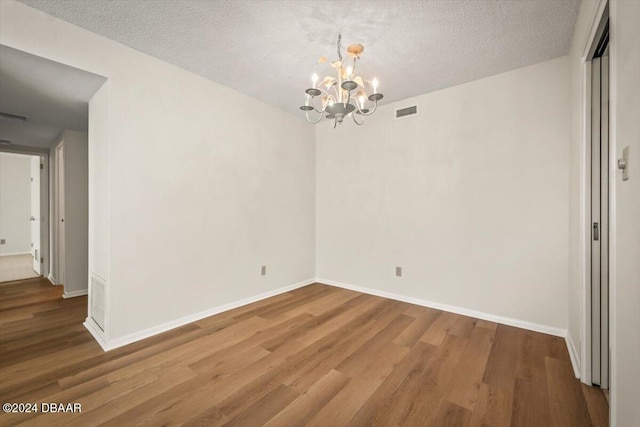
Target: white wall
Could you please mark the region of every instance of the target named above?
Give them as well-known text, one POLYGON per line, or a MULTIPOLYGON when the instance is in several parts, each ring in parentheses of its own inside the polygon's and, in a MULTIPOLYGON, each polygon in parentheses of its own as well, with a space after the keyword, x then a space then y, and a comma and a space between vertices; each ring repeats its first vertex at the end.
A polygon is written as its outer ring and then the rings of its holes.
POLYGON ((6 243, 0 246, 0 254, 7 254, 30 253, 31 235, 30 225, 31 205, 30 195, 31 187, 30 179, 31 175, 30 164, 31 157, 18 154, 0 153, 0 238, 6 239, 6 243))
POLYGON ((99 172, 89 171, 90 179, 101 181, 95 189, 107 189, 106 204, 92 203, 90 215, 102 219, 92 224, 91 236, 102 236, 102 249, 89 245, 92 268, 107 268, 108 290, 106 340, 125 339, 143 331, 206 310, 314 277, 315 218, 314 179, 314 129, 303 120, 186 71, 12 1, 0 1, 0 43, 21 50, 108 77, 107 93, 92 101, 90 116, 106 102, 106 137, 100 143, 107 157, 98 159, 89 153, 99 172), (260 277, 260 265, 268 265, 268 276, 260 277), (107 212, 93 212, 102 206, 107 212))
POLYGON ((89 272, 108 282, 109 268, 109 232, 109 176, 108 99, 108 84, 104 84, 96 93, 89 103, 89 133, 88 137, 89 147, 88 155, 89 179, 89 230, 89 272))
POLYGON ((326 279, 511 318, 562 330, 567 328, 569 125, 569 58, 561 58, 384 106, 361 128, 347 122, 334 131, 328 123, 317 126, 318 277, 326 279), (419 116, 394 121, 394 108, 418 104, 419 116), (395 277, 395 266, 403 266, 403 278, 395 277))
POLYGON ((610 6, 611 36, 611 137, 613 142, 614 162, 621 157, 623 148, 630 146, 629 181, 622 181, 621 172, 617 170, 613 188, 612 245, 614 249, 614 261, 611 285, 611 335, 612 341, 611 416, 612 426, 640 426, 640 190, 640 2, 633 0, 612 0, 610 6))

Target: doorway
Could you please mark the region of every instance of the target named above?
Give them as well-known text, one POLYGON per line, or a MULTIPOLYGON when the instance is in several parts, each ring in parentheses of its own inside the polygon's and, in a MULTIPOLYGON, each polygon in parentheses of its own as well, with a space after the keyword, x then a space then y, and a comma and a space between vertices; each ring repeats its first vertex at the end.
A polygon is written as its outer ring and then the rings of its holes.
POLYGON ((601 27, 601 32, 589 63, 591 79, 591 121, 590 206, 591 231, 590 252, 591 352, 591 383, 605 389, 609 388, 610 367, 609 326, 609 224, 610 199, 609 188, 610 161, 609 136, 609 44, 608 19, 606 14, 603 18, 604 23, 601 27))
POLYGON ((10 282, 39 277, 45 274, 47 218, 46 188, 47 182, 45 174, 46 155, 12 152, 4 149, 0 153, 0 282, 10 282))

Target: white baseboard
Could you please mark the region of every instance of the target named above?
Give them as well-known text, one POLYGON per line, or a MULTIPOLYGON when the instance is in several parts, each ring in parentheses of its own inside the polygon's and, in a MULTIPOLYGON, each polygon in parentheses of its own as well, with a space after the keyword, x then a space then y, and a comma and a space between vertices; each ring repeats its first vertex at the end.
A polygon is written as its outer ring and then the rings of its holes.
MULTIPOLYGON (((107 351, 130 344, 187 324, 214 315, 236 308, 249 304, 293 290, 316 282, 314 278, 283 287, 257 295, 209 309, 177 319, 121 337, 102 343, 98 340, 103 349, 107 351)), ((85 326, 96 338, 96 333, 90 329, 90 327, 97 328, 90 320, 85 321, 85 326)))
POLYGON ((52 285, 59 286, 56 279, 50 274, 46 277, 49 281, 50 281, 52 285))
POLYGON ((69 291, 71 292, 64 291, 63 296, 64 299, 72 298, 74 297, 83 296, 88 294, 88 290, 86 289, 81 289, 83 290, 69 291))
MULTIPOLYGON (((575 375, 579 378, 579 363, 573 342, 565 329, 544 325, 522 320, 473 310, 402 295, 325 279, 318 278, 310 279, 230 303, 206 310, 111 340, 106 340, 101 330, 88 317, 84 324, 85 328, 92 334, 104 351, 109 351, 150 337, 201 319, 287 292, 316 282, 390 299, 427 307, 506 325, 565 338, 566 343, 575 375)), ((67 298, 73 296, 86 295, 86 289, 70 296, 63 296, 67 298)))
POLYGON ((104 333, 94 322, 91 318, 87 317, 83 325, 91 334, 105 352, 109 350, 108 345, 103 335, 104 333))
POLYGON ((321 278, 317 278, 316 282, 372 295, 436 309, 471 317, 538 332, 565 338, 568 330, 560 328, 544 325, 522 320, 473 310, 407 296, 354 285, 338 282, 321 278))
POLYGON ((581 366, 580 359, 577 352, 571 335, 568 332, 565 339, 570 358, 574 372, 576 378, 580 379, 581 366))
POLYGON ((22 252, 4 253, 0 253, 0 257, 3 256, 8 256, 25 255, 31 255, 31 252, 27 251, 28 252, 22 252))

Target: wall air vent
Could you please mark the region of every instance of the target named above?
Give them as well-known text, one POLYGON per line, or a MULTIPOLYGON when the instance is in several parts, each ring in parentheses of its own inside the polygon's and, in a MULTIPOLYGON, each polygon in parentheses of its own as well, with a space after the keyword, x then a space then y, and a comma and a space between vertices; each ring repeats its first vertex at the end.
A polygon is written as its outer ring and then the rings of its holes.
POLYGON ((93 273, 91 273, 91 293, 90 291, 91 317, 104 333, 105 329, 105 310, 106 300, 105 296, 106 290, 106 284, 104 279, 93 273))
POLYGON ((417 105, 413 105, 415 106, 412 106, 395 110, 395 119, 399 119, 404 118, 418 114, 418 109, 417 105))

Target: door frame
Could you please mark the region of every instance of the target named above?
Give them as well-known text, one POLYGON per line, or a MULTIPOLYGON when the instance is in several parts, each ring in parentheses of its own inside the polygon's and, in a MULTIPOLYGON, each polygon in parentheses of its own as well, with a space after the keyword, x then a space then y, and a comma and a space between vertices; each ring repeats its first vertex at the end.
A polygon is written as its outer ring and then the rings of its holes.
MULTIPOLYGON (((590 26, 589 34, 582 49, 580 62, 581 72, 580 117, 581 121, 580 150, 580 252, 581 265, 580 274, 581 296, 581 306, 582 310, 580 322, 581 331, 580 358, 580 380, 587 385, 592 385, 591 366, 592 362, 591 351, 592 342, 591 337, 592 320, 591 299, 591 170, 591 131, 592 127, 591 118, 591 104, 592 100, 591 85, 592 72, 591 67, 591 59, 598 43, 604 26, 603 18, 609 15, 609 7, 608 0, 600 0, 590 26)), ((615 234, 613 217, 614 193, 612 184, 615 180, 614 155, 609 155, 609 176, 609 265, 614 265, 614 246, 613 241, 615 234)), ((609 287, 611 288, 613 281, 612 273, 610 268, 609 273, 609 287)), ((610 134, 609 145, 609 153, 612 153, 613 141, 610 134)), ((609 74, 612 74, 613 63, 610 62, 609 74)), ((612 312, 609 308, 609 317, 612 318, 612 312)), ((609 93, 610 101, 613 94, 609 93)))
POLYGON ((592 107, 592 119, 591 170, 591 189, 592 205, 590 221, 592 225, 599 224, 599 238, 592 236, 597 231, 593 230, 590 242, 592 268, 590 272, 590 280, 591 288, 590 297, 592 314, 591 319, 591 355, 592 359, 591 374, 591 382, 605 389, 609 388, 609 288, 609 231, 610 227, 609 214, 609 195, 611 170, 610 166, 611 148, 609 141, 609 113, 608 109, 609 93, 609 59, 607 47, 602 55, 591 59, 592 71, 592 107))
POLYGON ((40 253, 43 260, 41 264, 41 275, 54 284, 51 276, 50 259, 50 218, 49 181, 49 153, 48 149, 42 149, 34 147, 20 146, 1 146, 0 152, 33 156, 40 156, 42 166, 40 180, 40 253))
POLYGON ((42 255, 41 229, 44 218, 41 211, 41 199, 40 195, 41 187, 41 183, 44 161, 41 156, 31 156, 30 159, 30 220, 30 234, 31 246, 30 250, 33 257, 32 264, 35 272, 42 276, 44 265, 44 259, 42 255), (34 211, 37 204, 37 215, 34 216, 34 211), (33 185, 37 183, 37 186, 33 185))
POLYGON ((66 264, 65 231, 61 229, 61 204, 62 201, 63 218, 65 214, 64 209, 64 139, 61 138, 57 144, 53 148, 54 163, 53 172, 53 209, 52 222, 53 226, 52 251, 55 255, 52 259, 52 272, 55 271, 54 281, 56 285, 64 285, 66 264), (62 180, 59 178, 62 173, 62 180), (56 268, 53 268, 55 264, 56 268))

